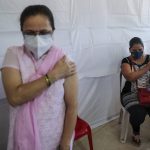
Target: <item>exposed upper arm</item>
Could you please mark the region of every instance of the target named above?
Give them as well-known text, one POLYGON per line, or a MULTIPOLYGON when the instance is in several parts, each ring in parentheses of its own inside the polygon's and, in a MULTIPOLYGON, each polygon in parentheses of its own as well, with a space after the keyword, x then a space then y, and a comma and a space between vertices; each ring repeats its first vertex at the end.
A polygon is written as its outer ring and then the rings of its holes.
POLYGON ((65 101, 66 105, 76 106, 77 104, 77 94, 78 90, 77 79, 77 75, 76 74, 67 78, 66 79, 64 85, 65 97, 65 101))
POLYGON ((1 70, 2 72, 2 81, 4 86, 5 92, 9 102, 10 102, 11 105, 12 99, 13 97, 17 88, 21 83, 22 85, 22 80, 21 78, 20 71, 16 69, 8 67, 6 67, 1 70))
POLYGON ((130 64, 126 63, 123 63, 121 66, 121 70, 124 77, 128 80, 132 72, 133 73, 132 69, 131 71, 131 67, 130 64))

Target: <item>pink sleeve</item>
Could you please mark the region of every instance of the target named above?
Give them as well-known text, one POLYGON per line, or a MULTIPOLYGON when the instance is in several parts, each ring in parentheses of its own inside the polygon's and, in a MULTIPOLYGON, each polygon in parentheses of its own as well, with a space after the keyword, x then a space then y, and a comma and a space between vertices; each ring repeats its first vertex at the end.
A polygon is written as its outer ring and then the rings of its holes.
POLYGON ((9 67, 14 68, 19 70, 19 64, 17 54, 17 49, 14 47, 10 47, 12 48, 8 48, 7 52, 6 52, 2 66, 2 68, 7 67, 9 67))

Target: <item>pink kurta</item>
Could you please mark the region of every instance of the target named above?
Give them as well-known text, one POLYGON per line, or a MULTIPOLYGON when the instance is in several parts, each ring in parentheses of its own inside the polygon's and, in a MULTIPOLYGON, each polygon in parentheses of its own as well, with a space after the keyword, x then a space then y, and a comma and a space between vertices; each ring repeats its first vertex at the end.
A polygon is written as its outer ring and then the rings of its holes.
MULTIPOLYGON (((53 84, 46 90, 39 94, 34 100, 20 106, 16 107, 10 107, 10 125, 8 145, 8 150, 56 150, 59 144, 61 137, 63 129, 64 120, 65 114, 64 89, 63 84, 65 79, 62 79, 57 81, 53 84)), ((52 47, 49 52, 49 53, 44 56, 39 60, 35 61, 33 57, 28 55, 24 50, 23 46, 19 47, 13 47, 9 48, 4 60, 3 67, 10 67, 18 69, 21 73, 23 83, 29 82, 39 78, 47 73, 48 70, 53 68, 57 61, 61 59, 64 56, 63 51, 55 47, 52 47), (13 59, 11 64, 9 57, 12 55, 12 59, 16 58, 14 61, 13 59)))

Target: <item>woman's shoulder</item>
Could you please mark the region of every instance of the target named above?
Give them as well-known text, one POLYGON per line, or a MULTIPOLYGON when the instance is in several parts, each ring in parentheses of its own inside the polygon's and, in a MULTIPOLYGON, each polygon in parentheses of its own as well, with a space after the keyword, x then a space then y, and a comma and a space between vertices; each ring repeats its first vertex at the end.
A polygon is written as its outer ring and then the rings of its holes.
POLYGON ((150 60, 150 55, 148 54, 145 55, 145 60, 143 64, 147 64, 150 60))
POLYGON ((146 58, 150 61, 150 54, 146 54, 146 58))
POLYGON ((20 52, 23 51, 23 46, 11 46, 7 48, 7 52, 5 53, 8 53, 17 54, 19 50, 20 52))
POLYGON ((64 49, 58 46, 54 45, 52 47, 52 51, 56 54, 54 55, 58 55, 56 56, 60 58, 60 59, 65 55, 65 51, 63 50, 64 49))
POLYGON ((65 55, 66 56, 68 60, 73 61, 74 61, 73 57, 70 53, 70 49, 67 49, 59 47, 54 45, 53 48, 55 50, 60 54, 63 56, 65 55))
POLYGON ((64 53, 64 51, 61 47, 54 45, 52 47, 53 50, 58 52, 59 53, 64 53))
POLYGON ((121 64, 126 63, 130 64, 130 60, 129 57, 126 57, 122 59, 121 64))
POLYGON ((10 46, 12 47, 8 47, 7 52, 6 51, 5 56, 2 64, 2 68, 7 67, 16 68, 14 69, 19 69, 19 67, 18 56, 19 52, 23 51, 23 47, 21 46, 10 46))

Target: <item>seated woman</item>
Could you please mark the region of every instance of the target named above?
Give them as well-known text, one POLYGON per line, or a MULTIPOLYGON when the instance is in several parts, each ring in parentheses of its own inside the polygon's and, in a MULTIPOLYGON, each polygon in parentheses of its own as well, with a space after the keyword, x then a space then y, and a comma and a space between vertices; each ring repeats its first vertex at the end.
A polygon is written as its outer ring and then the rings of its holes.
POLYGON ((49 8, 43 5, 35 5, 26 7, 20 16, 20 25, 24 40, 24 46, 15 46, 8 48, 3 64, 2 71, 2 79, 7 98, 10 105, 10 124, 8 144, 7 150, 57 150, 55 149, 64 150, 71 150, 72 148, 73 138, 77 115, 77 83, 76 68, 74 63, 68 60, 61 49, 53 45, 52 35, 55 29, 53 16, 49 8))
POLYGON ((130 121, 133 131, 133 137, 132 135, 133 142, 134 142, 139 145, 141 143, 140 136, 140 125, 144 122, 145 118, 145 117, 148 113, 150 116, 150 107, 148 106, 141 106, 139 103, 137 95, 137 87, 145 87, 143 88, 150 86, 150 82, 149 84, 150 78, 150 55, 146 55, 144 52, 144 45, 141 39, 137 37, 135 37, 131 39, 129 43, 129 50, 131 54, 131 55, 123 59, 122 62, 121 69, 122 73, 126 80, 125 85, 122 91, 121 96, 121 103, 130 114, 130 121))

